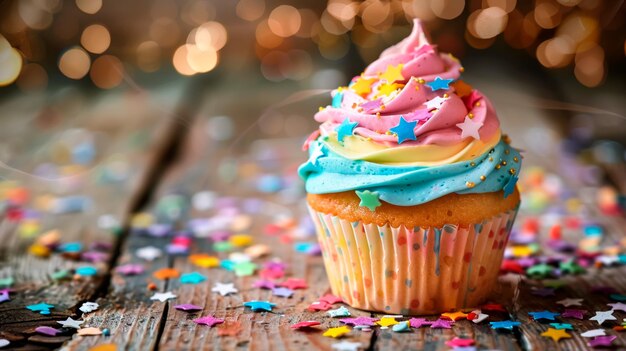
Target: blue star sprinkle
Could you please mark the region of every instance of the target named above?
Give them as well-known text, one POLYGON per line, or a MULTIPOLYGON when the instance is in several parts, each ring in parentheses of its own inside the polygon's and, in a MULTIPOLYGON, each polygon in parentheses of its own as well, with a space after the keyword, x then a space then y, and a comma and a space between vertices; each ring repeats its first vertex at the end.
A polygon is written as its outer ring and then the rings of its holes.
POLYGON ((571 324, 567 323, 549 323, 551 324, 549 325, 558 330, 561 329, 569 330, 573 330, 573 326, 571 324))
POLYGON ((93 276, 97 274, 97 270, 95 267, 91 266, 84 266, 76 269, 76 274, 80 275, 81 276, 93 276))
POLYGON ((50 308, 51 310, 54 306, 49 304, 43 303, 38 303, 40 304, 35 304, 26 306, 26 308, 34 312, 38 312, 43 315, 47 315, 50 314, 50 308))
POLYGON ((555 320, 555 317, 561 315, 558 313, 547 311, 539 311, 537 312, 528 312, 529 315, 536 321, 538 321, 542 319, 553 321, 555 320))
POLYGON ((317 145, 312 148, 312 150, 310 156, 310 162, 317 167, 319 158, 326 156, 324 153, 323 147, 321 145, 317 145))
POLYGON ((337 91, 333 97, 331 106, 334 108, 338 108, 342 105, 341 104, 343 97, 343 93, 338 91, 337 91))
POLYGON ((414 129, 417 124, 417 121, 409 122, 406 121, 403 116, 401 116, 398 125, 397 125, 389 130, 397 134, 398 138, 398 145, 407 140, 416 140, 414 129))
POLYGON ((256 301, 252 300, 254 301, 249 301, 244 303, 243 305, 250 308, 251 310, 255 312, 262 311, 272 312, 272 308, 276 306, 277 305, 268 301, 256 301))
POLYGON ((517 182, 520 179, 516 176, 512 176, 514 177, 510 177, 503 189, 504 191, 504 196, 505 198, 512 194, 515 190, 515 186, 517 182))
POLYGON ((490 322, 490 325, 493 330, 501 329, 513 330, 514 327, 517 327, 521 325, 521 323, 516 321, 507 320, 505 321, 500 321, 490 322))
POLYGON ((358 122, 351 122, 350 123, 349 118, 345 118, 342 123, 338 126, 337 126, 335 130, 336 130, 338 134, 337 137, 338 141, 343 142, 343 139, 347 136, 351 136, 353 133, 353 131, 358 124, 358 122))
POLYGON ((424 84, 428 86, 434 91, 444 89, 446 90, 450 88, 449 85, 451 83, 455 80, 453 79, 442 79, 441 77, 437 76, 434 81, 428 82, 424 84))
POLYGON ((197 272, 192 272, 190 273, 186 273, 181 275, 180 279, 179 279, 181 283, 186 284, 197 284, 206 280, 206 277, 205 277, 201 274, 197 272))

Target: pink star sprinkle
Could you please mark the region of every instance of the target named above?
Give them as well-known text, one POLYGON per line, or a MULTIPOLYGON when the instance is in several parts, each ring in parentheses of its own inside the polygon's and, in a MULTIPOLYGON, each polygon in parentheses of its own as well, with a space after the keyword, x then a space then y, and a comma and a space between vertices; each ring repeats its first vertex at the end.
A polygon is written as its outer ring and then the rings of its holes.
POLYGON ((438 319, 432 323, 430 327, 433 329, 439 329, 443 328, 447 329, 451 329, 454 322, 450 320, 438 319))
POLYGON ((409 321, 411 327, 415 328, 419 328, 426 325, 432 325, 433 323, 433 321, 429 321, 424 318, 411 318, 409 321))
POLYGON ((288 288, 292 290, 301 289, 306 289, 308 286, 305 280, 304 279, 292 278, 288 278, 287 280, 283 282, 278 284, 278 286, 284 287, 288 288))
POLYGON ((222 319, 216 318, 213 316, 208 316, 198 318, 193 320, 196 324, 200 324, 209 326, 210 327, 214 326, 214 325, 223 323, 225 321, 222 319))
POLYGON ((319 299, 320 302, 325 302, 332 305, 333 304, 340 303, 344 301, 340 298, 334 295, 330 294, 326 294, 319 299))
POLYGON ((290 327, 293 329, 297 329, 310 328, 314 326, 320 325, 320 322, 314 321, 304 321, 291 325, 290 327))
POLYGON ((445 342, 446 345, 454 348, 455 347, 467 347, 472 345, 476 342, 472 339, 467 339, 456 337, 451 340, 445 342))

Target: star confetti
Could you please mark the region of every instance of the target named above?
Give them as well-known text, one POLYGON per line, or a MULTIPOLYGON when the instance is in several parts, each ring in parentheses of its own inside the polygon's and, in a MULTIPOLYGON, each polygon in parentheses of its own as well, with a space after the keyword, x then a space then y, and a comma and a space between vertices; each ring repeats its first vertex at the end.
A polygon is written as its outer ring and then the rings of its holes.
POLYGON ((334 338, 338 338, 350 332, 350 329, 346 326, 339 326, 341 327, 336 327, 327 329, 322 335, 325 336, 334 338))
POLYGON ((26 308, 34 312, 38 312, 43 315, 47 315, 50 314, 50 308, 51 310, 54 306, 49 304, 43 303, 38 303, 40 304, 35 304, 26 306, 26 308))
POLYGON ((10 300, 9 289, 0 289, 0 303, 3 302, 9 301, 10 300))
POLYGON ((569 330, 573 330, 573 326, 571 324, 567 323, 550 323, 550 327, 551 326, 556 329, 562 329, 569 330))
POLYGON ((448 99, 438 96, 426 102, 427 110, 430 111, 435 109, 439 109, 443 103, 448 99))
POLYGON ((586 312, 586 310, 574 309, 566 309, 561 315, 561 317, 566 318, 573 318, 582 320, 584 315, 586 312))
POLYGON ((356 194, 360 199, 359 206, 363 207, 367 207, 370 211, 374 211, 378 207, 382 205, 379 199, 379 192, 374 192, 367 190, 360 191, 356 190, 356 194))
POLYGON ((364 97, 368 95, 372 90, 371 86, 376 80, 376 78, 366 79, 362 77, 359 77, 349 88, 355 92, 362 97, 364 97))
POLYGON ((387 81, 389 83, 393 83, 397 81, 404 81, 404 77, 402 74, 403 64, 399 64, 395 66, 395 67, 391 65, 388 65, 386 70, 385 72, 380 74, 379 79, 383 79, 387 81))
POLYGON ((217 324, 221 324, 225 321, 222 319, 216 318, 213 316, 208 315, 208 316, 201 317, 193 320, 196 324, 206 325, 207 326, 211 327, 217 324))
POLYGON ((607 304, 607 305, 613 308, 611 309, 614 311, 621 311, 626 312, 626 304, 619 302, 615 303, 611 303, 607 304))
POLYGON ((98 309, 99 308, 99 304, 94 302, 84 302, 79 309, 81 312, 86 313, 92 312, 98 309))
POLYGON ((343 141, 346 136, 350 136, 352 135, 354 130, 358 124, 358 122, 351 122, 350 123, 349 118, 345 118, 341 124, 335 128, 335 131, 337 131, 337 137, 338 141, 343 142, 343 141))
POLYGON ((548 328, 546 331, 541 334, 541 336, 548 337, 552 339, 553 341, 557 342, 561 339, 566 338, 571 338, 571 334, 567 333, 565 330, 561 329, 548 328))
POLYGON ((355 342, 345 341, 345 340, 338 343, 335 343, 331 346, 333 350, 342 351, 357 351, 362 348, 362 344, 357 342, 355 342))
POLYGON ((320 322, 314 321, 305 321, 297 323, 296 323, 290 326, 293 329, 297 329, 310 328, 314 326, 320 325, 320 322))
POLYGON ((126 276, 135 275, 136 275, 140 274, 144 272, 144 268, 142 265, 138 264, 127 264, 119 266, 115 269, 116 272, 126 276))
POLYGON ((343 300, 341 298, 331 294, 326 294, 319 299, 319 301, 324 302, 326 302, 330 304, 334 304, 343 302, 343 300))
POLYGON ((583 299, 581 298, 568 298, 557 301, 557 303, 563 305, 564 307, 577 306, 581 306, 582 304, 583 299))
POLYGON ((616 320, 616 318, 613 314, 613 310, 608 310, 610 311, 598 311, 594 312, 596 313, 593 317, 589 318, 589 320, 593 320, 598 322, 599 325, 602 325, 605 321, 610 320, 616 320))
POLYGON ((429 321, 424 318, 411 318, 409 321, 411 327, 415 328, 419 328, 423 326, 429 326, 434 322, 430 321, 429 321))
POLYGON ((235 288, 233 283, 224 283, 216 282, 211 291, 214 292, 218 293, 222 296, 226 296, 230 294, 238 293, 238 290, 235 288))
POLYGON ((69 328, 80 329, 80 325, 84 323, 84 321, 80 320, 75 320, 70 317, 69 317, 64 321, 57 321, 57 323, 62 325, 62 327, 67 328, 69 328))
POLYGON ((462 347, 466 347, 471 346, 475 344, 475 340, 473 339, 455 337, 453 339, 445 342, 446 345, 453 348, 462 347))
POLYGON ((417 121, 407 122, 405 118, 401 116, 398 124, 394 127, 389 130, 396 134, 398 139, 398 144, 400 144, 407 140, 415 140, 417 139, 415 135, 414 129, 417 125, 417 121))
POLYGON ((161 268, 153 273, 153 277, 157 279, 163 280, 175 278, 179 277, 180 273, 177 269, 171 268, 161 268))
POLYGON ((456 312, 452 312, 442 313, 441 316, 443 319, 447 319, 455 321, 462 319, 467 319, 467 317, 468 315, 462 312, 458 311, 456 312))
POLYGON ((485 320, 490 316, 484 313, 483 314, 481 310, 475 310, 473 311, 472 311, 468 314, 467 319, 472 321, 473 323, 477 324, 485 320))
POLYGON ((451 329, 453 324, 454 324, 454 321, 442 319, 440 318, 433 322, 430 326, 430 328, 435 329, 440 329, 444 328, 447 329, 451 329))
POLYGON ((393 325, 397 324, 398 322, 394 317, 384 316, 380 319, 380 320, 376 322, 376 324, 382 327, 386 328, 393 325))
POLYGON ((521 325, 521 323, 516 321, 507 320, 505 321, 494 321, 490 322, 490 325, 492 329, 496 330, 498 329, 502 329, 513 330, 514 327, 517 327, 521 325))
POLYGON ((136 256, 143 259, 147 261, 153 261, 158 258, 162 256, 162 250, 158 248, 151 246, 147 246, 141 248, 136 251, 136 256))
POLYGON ((403 321, 392 326, 392 331, 395 332, 403 332, 410 331, 410 325, 409 321, 403 321))
POLYGON ((284 287, 288 288, 292 290, 302 289, 306 289, 308 286, 305 280, 303 279, 294 278, 290 278, 285 281, 281 283, 278 284, 278 286, 284 287))
POLYGON ((605 329, 591 329, 593 330, 589 330, 580 334, 583 337, 589 338, 606 335, 606 333, 605 329))
POLYGON ((464 139, 468 137, 471 137, 477 140, 480 140, 479 129, 483 126, 483 122, 477 122, 468 116, 466 116, 464 122, 456 124, 457 127, 461 129, 461 139, 464 139))
POLYGON ((276 306, 277 305, 268 301, 249 301, 244 303, 244 307, 248 307, 253 311, 255 312, 262 311, 272 312, 272 308, 276 306))
POLYGON ((40 326, 36 328, 35 327, 35 332, 45 335, 51 336, 55 336, 59 333, 61 333, 61 330, 54 328, 46 326, 40 326))
POLYGON ((205 276, 197 272, 189 272, 191 273, 186 273, 181 275, 179 279, 180 283, 185 284, 197 284, 202 282, 206 280, 205 276))
POLYGON ((78 329, 77 334, 81 336, 94 336, 103 334, 102 330, 98 328, 94 327, 88 327, 84 328, 78 329))
POLYGON ((616 336, 610 335, 612 336, 599 336, 592 339, 587 343, 590 347, 611 346, 611 345, 616 338, 617 340, 617 336, 616 336))
POLYGON ((277 296, 287 298, 291 297, 294 293, 294 291, 288 288, 284 287, 279 287, 272 289, 273 296, 277 296))
POLYGON ((551 321, 555 320, 555 317, 560 315, 558 313, 547 311, 540 311, 538 312, 528 312, 529 315, 536 321, 543 319, 551 321))
POLYGON ((180 304, 174 306, 175 309, 188 312, 193 312, 202 310, 203 308, 200 306, 195 305, 191 304, 180 304))
POLYGON ((331 310, 327 311, 327 314, 331 317, 349 317, 351 314, 349 310, 344 306, 342 306, 334 310, 331 310))
POLYGON ((322 301, 315 301, 308 306, 307 309, 308 310, 312 312, 317 311, 326 311, 332 308, 332 305, 326 302, 322 301))
POLYGON ((169 291, 168 292, 162 293, 156 293, 151 297, 149 298, 152 300, 159 300, 160 302, 164 302, 170 299, 174 299, 178 296, 169 291))
POLYGON ((443 90, 441 89, 446 90, 450 88, 449 85, 451 83, 455 80, 453 79, 442 79, 442 78, 438 76, 432 81, 424 84, 430 87, 432 91, 443 90))
POLYGON ((348 325, 357 326, 374 326, 375 324, 374 322, 378 320, 379 319, 369 317, 359 316, 361 317, 339 319, 340 322, 348 325))

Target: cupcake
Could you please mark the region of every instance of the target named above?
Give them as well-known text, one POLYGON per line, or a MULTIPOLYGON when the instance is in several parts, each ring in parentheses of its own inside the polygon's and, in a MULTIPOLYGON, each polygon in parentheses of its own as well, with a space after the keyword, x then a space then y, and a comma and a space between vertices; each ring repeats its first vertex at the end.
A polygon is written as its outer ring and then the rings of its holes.
POLYGON ((305 183, 308 205, 315 225, 332 291, 353 307, 366 310, 405 314, 430 314, 473 307, 486 301, 494 289, 506 244, 521 199, 516 184, 521 164, 521 154, 509 145, 509 140, 501 131, 496 113, 488 99, 461 78, 463 68, 458 60, 450 54, 442 54, 427 40, 420 22, 415 20, 411 35, 385 51, 347 86, 331 91, 332 104, 319 110, 314 119, 321 125, 304 143, 310 157, 298 170, 305 183))

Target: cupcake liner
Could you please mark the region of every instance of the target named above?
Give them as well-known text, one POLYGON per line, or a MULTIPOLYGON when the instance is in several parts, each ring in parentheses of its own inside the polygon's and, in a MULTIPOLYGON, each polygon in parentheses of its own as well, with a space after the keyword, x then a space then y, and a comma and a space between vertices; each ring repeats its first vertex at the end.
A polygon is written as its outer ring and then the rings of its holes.
POLYGON ((490 219, 468 226, 449 224, 439 227, 393 228, 389 225, 380 226, 359 222, 351 222, 329 214, 321 213, 309 208, 315 224, 327 273, 333 294, 340 296, 347 303, 356 308, 398 314, 431 314, 477 306, 485 301, 494 290, 505 248, 517 209, 502 213, 490 219))

